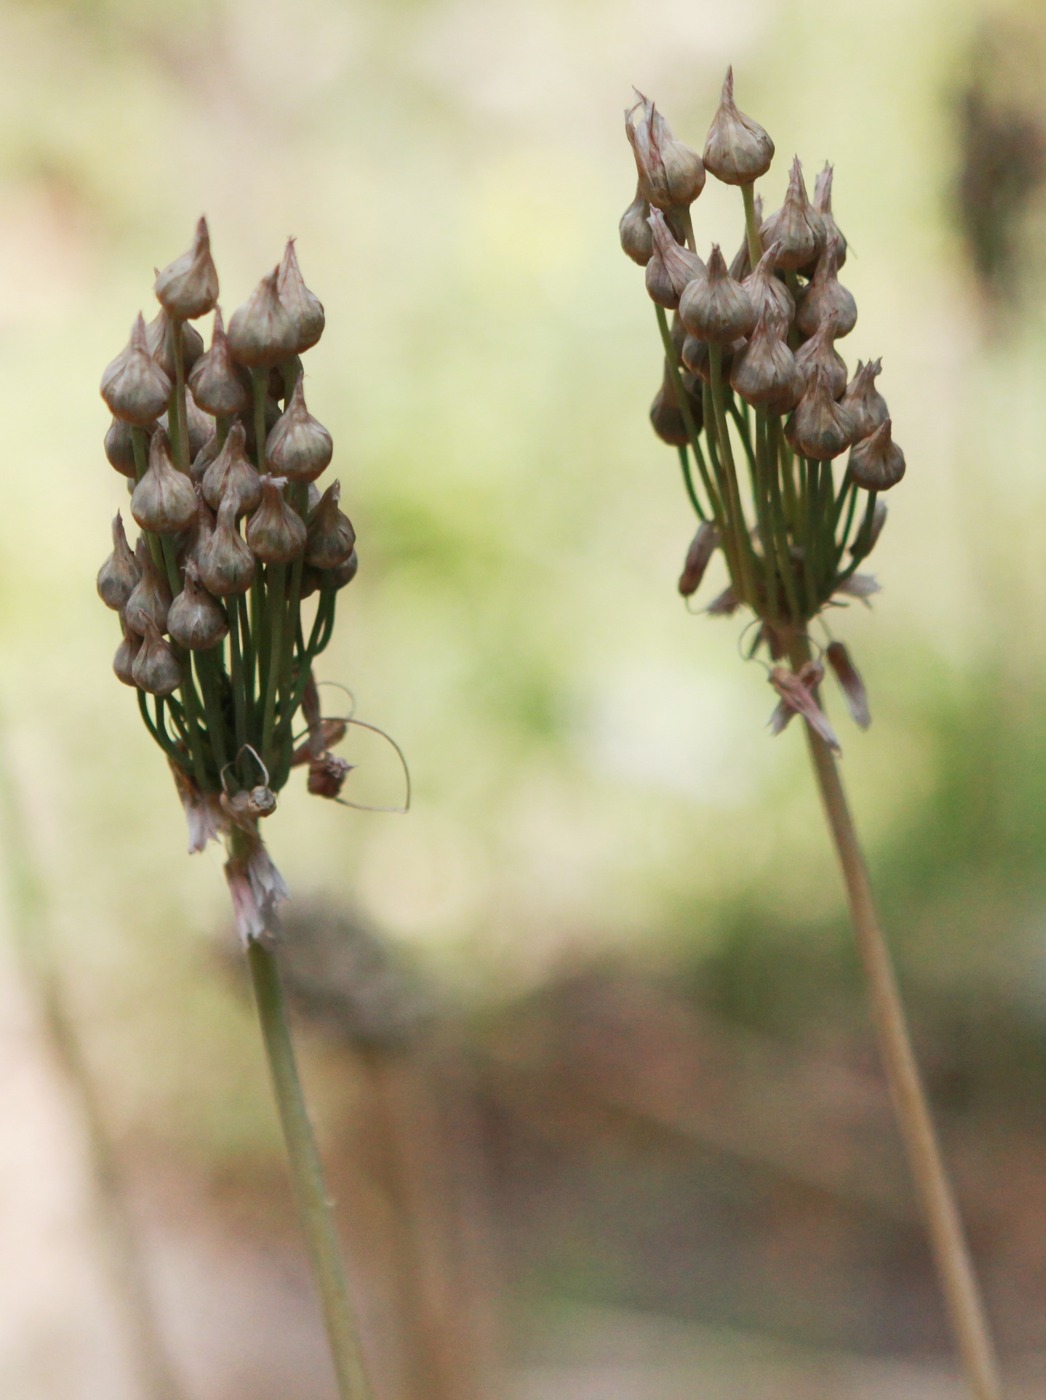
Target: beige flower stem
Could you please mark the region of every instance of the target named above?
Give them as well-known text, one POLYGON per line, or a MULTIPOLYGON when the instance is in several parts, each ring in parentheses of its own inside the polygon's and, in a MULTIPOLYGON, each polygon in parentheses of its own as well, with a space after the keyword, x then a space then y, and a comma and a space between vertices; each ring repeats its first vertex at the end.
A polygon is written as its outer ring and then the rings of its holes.
MULTIPOLYGON (((825 741, 806 724, 808 744, 827 819, 842 870, 855 935, 866 979, 881 1055, 909 1164, 926 1220, 942 1290, 970 1389, 976 1400, 1001 1400, 1002 1390, 994 1348, 955 1197, 946 1170, 916 1061, 888 947, 880 928, 867 869, 834 756, 825 741)), ((796 670, 811 656, 804 639, 792 645, 790 659, 796 670)))
POLYGON ((252 939, 247 951, 256 1004, 287 1152, 295 1200, 321 1302, 340 1400, 370 1400, 371 1392, 364 1369, 358 1331, 352 1312, 330 1199, 327 1194, 319 1152, 307 1111, 288 1024, 286 1006, 274 950, 268 944, 252 939))

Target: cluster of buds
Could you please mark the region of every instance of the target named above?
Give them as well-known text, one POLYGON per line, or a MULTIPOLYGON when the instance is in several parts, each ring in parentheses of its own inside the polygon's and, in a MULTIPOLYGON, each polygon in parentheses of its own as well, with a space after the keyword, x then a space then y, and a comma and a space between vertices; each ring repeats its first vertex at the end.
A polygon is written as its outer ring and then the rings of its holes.
POLYGON ((156 275, 157 315, 148 323, 138 315, 128 345, 104 370, 100 392, 114 418, 104 440, 109 464, 128 479, 130 514, 140 530, 132 548, 119 512, 113 521, 113 550, 97 575, 98 593, 119 618, 123 636, 113 663, 118 679, 136 690, 142 719, 170 762, 189 823, 190 851, 201 850, 211 838, 225 837, 231 855, 226 868, 240 931, 247 940, 274 928, 275 905, 287 892, 259 837, 258 821, 271 813, 293 767, 307 765, 309 791, 336 798, 350 766, 330 751, 346 724, 321 718, 312 667, 331 638, 337 593, 356 576, 354 528, 340 508, 337 480, 321 492, 316 482, 333 458, 332 437, 305 406, 301 355, 321 339, 324 309, 302 278, 292 240, 281 262, 225 324, 218 303, 218 283, 206 222, 200 219, 190 250, 156 275), (192 322, 213 311, 208 350, 192 322))
MULTIPOLYGON (((853 330, 858 315, 854 298, 838 279, 848 248, 831 212, 833 168, 826 164, 810 201, 798 158, 793 161, 782 206, 764 219, 755 183, 773 163, 774 144, 766 130, 736 107, 730 70, 701 155, 677 141, 656 106, 642 95, 626 115, 626 130, 638 171, 637 195, 619 223, 622 248, 645 272, 646 290, 655 304, 665 358, 662 384, 650 412, 656 434, 678 450, 687 492, 699 522, 678 584, 683 597, 692 597, 717 551, 725 560, 730 585, 707 609, 716 616, 748 607, 759 621, 753 651, 765 646, 780 703, 771 725, 776 732, 797 712, 838 747, 815 698, 823 667, 806 654, 808 624, 847 596, 865 598, 878 588, 874 579, 857 571, 877 541, 887 513, 879 494, 898 483, 906 469, 885 401, 876 387, 881 361, 858 362, 851 376, 835 344, 853 330), (698 254, 691 211, 708 173, 742 191, 745 235, 730 264, 714 244, 706 260, 698 254)), ((834 641, 825 651, 855 721, 866 726, 869 712, 860 678, 842 644, 834 641)))

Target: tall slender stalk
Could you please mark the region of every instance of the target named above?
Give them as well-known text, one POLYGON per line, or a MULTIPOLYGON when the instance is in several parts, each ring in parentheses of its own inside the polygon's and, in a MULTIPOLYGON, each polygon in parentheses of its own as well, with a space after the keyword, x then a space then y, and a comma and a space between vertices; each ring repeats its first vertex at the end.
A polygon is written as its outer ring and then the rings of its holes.
POLYGON ((341 1400, 369 1400, 371 1392, 364 1369, 359 1338, 350 1301, 330 1199, 327 1192, 317 1144, 308 1115, 288 1023, 286 1005, 274 950, 262 940, 251 940, 247 952, 255 999, 286 1149, 296 1204, 320 1298, 329 1345, 341 1400))
MULTIPOLYGON (((826 741, 807 724, 808 747, 829 828, 843 876, 855 936, 865 976, 881 1056, 912 1176, 922 1205, 942 1291, 972 1394, 979 1400, 1001 1400, 1002 1389, 994 1346, 954 1193, 936 1134, 927 1097, 920 1075, 889 949, 879 923, 867 868, 835 758, 826 741)), ((790 660, 797 670, 809 657, 809 646, 803 641, 794 646, 790 660)))

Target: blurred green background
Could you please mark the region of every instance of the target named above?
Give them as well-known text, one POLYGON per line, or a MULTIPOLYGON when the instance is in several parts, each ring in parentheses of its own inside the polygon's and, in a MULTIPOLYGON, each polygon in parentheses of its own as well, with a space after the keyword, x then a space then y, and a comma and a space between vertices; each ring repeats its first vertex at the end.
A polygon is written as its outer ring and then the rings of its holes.
MULTIPOLYGON (((308 925, 340 928, 302 986, 306 1068, 336 1182, 382 1400, 463 1397, 933 1397, 958 1394, 945 1329, 878 1077, 835 872, 796 725, 772 742, 764 728, 774 701, 761 670, 738 659, 741 622, 688 615, 674 588, 692 528, 674 458, 646 422, 661 370, 653 309, 615 231, 635 183, 620 116, 636 83, 699 149, 730 61, 739 99, 778 143, 765 196, 777 204, 788 158, 836 162, 835 212, 852 248, 844 275, 861 311, 845 357, 884 357, 883 389, 910 466, 873 561, 884 592, 833 620, 867 679, 875 722, 867 736, 842 728, 845 765, 1016 1395, 1038 1393, 1046 1372, 1046 897, 1044 299, 1046 23, 1033 3, 737 4, 455 0, 22 4, 0 3, 6 77, 0 93, 0 356, 8 417, 0 546, 3 744, 17 811, 8 825, 0 1182, 0 1376, 10 1400, 136 1396, 77 1104, 40 1005, 58 986, 119 1160, 161 1327, 187 1400, 332 1394, 286 1198, 275 1125, 229 921, 218 848, 192 861, 167 768, 108 666, 119 637, 92 584, 124 486, 104 460, 98 378, 202 211, 208 216, 227 314, 277 260, 288 233, 327 312, 326 335, 306 361, 310 409, 328 426, 362 561, 321 671, 408 752, 415 806, 406 819, 348 811, 289 787, 266 836, 308 925), (359 979, 429 1008, 408 1049, 359 1026, 359 979), (44 901, 27 906, 20 880, 36 870, 44 901), (365 951, 339 963, 338 936, 365 951)), ((362 732, 347 745, 358 800, 395 803, 400 779, 390 751, 362 732)), ((694 211, 699 243, 740 241, 740 199, 712 181, 694 211)))

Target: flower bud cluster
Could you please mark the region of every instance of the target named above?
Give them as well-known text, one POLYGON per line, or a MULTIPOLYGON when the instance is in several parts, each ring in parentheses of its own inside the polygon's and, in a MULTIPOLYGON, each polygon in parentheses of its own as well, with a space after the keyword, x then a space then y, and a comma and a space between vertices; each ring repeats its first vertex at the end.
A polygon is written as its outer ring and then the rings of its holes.
MULTIPOLYGON (((886 515, 879 495, 905 476, 905 456, 894 440, 890 412, 876 385, 882 361, 858 361, 851 373, 837 346, 858 324, 855 298, 839 280, 848 247, 832 212, 833 168, 822 168, 810 200, 798 156, 791 164, 781 206, 765 216, 755 183, 772 165, 775 146, 764 128, 738 109, 730 70, 701 155, 678 141, 653 102, 643 96, 626 113, 625 130, 636 161, 637 193, 619 224, 623 250, 646 270, 647 293, 655 304, 665 358, 661 385, 650 414, 656 434, 676 448, 699 525, 678 584, 685 599, 696 592, 715 553, 723 555, 729 586, 708 612, 727 613, 745 604, 760 620, 755 646, 764 645, 773 662, 793 656, 796 673, 780 686, 779 729, 793 713, 809 714, 821 667, 800 674, 810 620, 848 596, 866 599, 879 585, 856 571, 876 543, 886 515), (741 189, 746 231, 734 259, 696 237, 692 209, 708 173, 741 189)), ((867 703, 853 701, 855 672, 840 643, 831 643, 827 656, 858 722, 867 722, 867 703)))
MULTIPOLYGON (((796 652, 812 619, 847 596, 868 598, 875 581, 854 573, 877 541, 886 511, 878 495, 901 481, 906 466, 885 401, 875 386, 882 362, 858 360, 851 374, 838 346, 857 324, 856 300, 839 279, 848 248, 832 210, 833 167, 825 165, 810 199, 799 158, 792 161, 780 207, 765 216, 754 183, 771 169, 775 145, 763 127, 736 106, 731 69, 701 155, 677 140, 655 104, 643 96, 626 113, 626 133, 637 165, 637 193, 620 223, 622 248, 645 269, 646 292, 655 304, 664 355, 662 382, 650 414, 656 433, 678 451, 690 499, 701 522, 679 581, 684 597, 695 593, 715 552, 722 553, 733 607, 748 605, 760 622, 757 639, 774 661, 796 652), (729 264, 718 246, 695 238, 693 208, 707 174, 741 189, 745 230, 738 253, 729 264)), ((783 698, 786 713, 795 697, 783 698)))
MULTIPOLYGON (((106 456, 130 490, 129 513, 140 533, 132 546, 120 512, 113 521, 113 549, 98 573, 99 597, 118 615, 122 639, 113 664, 118 679, 136 690, 143 720, 172 763, 197 847, 211 834, 254 832, 291 772, 299 716, 315 659, 331 639, 337 593, 357 574, 355 532, 340 506, 340 485, 313 486, 333 459, 332 436, 307 408, 301 356, 318 342, 324 328, 324 308, 303 280, 292 240, 279 264, 225 323, 218 302, 219 284, 205 219, 199 220, 190 249, 157 274, 154 289, 160 308, 151 323, 138 315, 128 344, 103 372, 101 394, 114 418, 104 440, 106 456), (191 322, 213 311, 209 347, 191 322)), ((253 894, 262 903, 278 886, 264 882, 253 894)))

